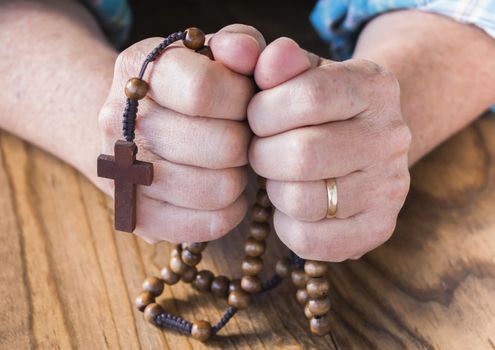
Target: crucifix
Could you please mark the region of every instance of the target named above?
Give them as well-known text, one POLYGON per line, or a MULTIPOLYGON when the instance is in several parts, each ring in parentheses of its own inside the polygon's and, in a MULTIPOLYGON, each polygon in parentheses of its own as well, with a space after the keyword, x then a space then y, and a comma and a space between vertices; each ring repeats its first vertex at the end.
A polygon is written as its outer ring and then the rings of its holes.
POLYGON ((115 193, 114 197, 115 211, 115 229, 120 231, 129 232, 133 232, 136 225, 136 185, 151 185, 153 178, 153 167, 152 163, 136 160, 137 147, 134 142, 119 140, 115 142, 114 151, 115 156, 101 154, 98 158, 97 165, 97 172, 99 177, 109 178, 115 181, 115 193))

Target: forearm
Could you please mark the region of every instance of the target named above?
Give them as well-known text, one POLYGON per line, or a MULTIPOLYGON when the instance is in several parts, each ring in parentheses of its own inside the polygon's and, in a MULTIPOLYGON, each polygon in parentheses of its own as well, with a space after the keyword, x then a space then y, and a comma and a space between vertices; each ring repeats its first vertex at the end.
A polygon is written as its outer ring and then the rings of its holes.
POLYGON ((42 1, 34 2, 8 1, 0 3, 0 44, 2 48, 2 57, 0 61, 0 84, 5 87, 0 95, 0 127, 22 138, 43 148, 71 164, 91 178, 96 174, 95 161, 99 148, 99 138, 97 126, 97 114, 110 88, 116 54, 105 41, 96 24, 88 12, 77 1, 42 1))
POLYGON ((412 132, 413 137, 410 153, 410 165, 415 162, 440 143, 476 118, 495 102, 495 61, 491 58, 495 56, 495 41, 479 29, 472 26, 458 23, 442 16, 415 11, 400 11, 382 15, 369 23, 360 36, 354 56, 371 60, 391 70, 398 78, 401 88, 401 104, 403 115, 412 132))

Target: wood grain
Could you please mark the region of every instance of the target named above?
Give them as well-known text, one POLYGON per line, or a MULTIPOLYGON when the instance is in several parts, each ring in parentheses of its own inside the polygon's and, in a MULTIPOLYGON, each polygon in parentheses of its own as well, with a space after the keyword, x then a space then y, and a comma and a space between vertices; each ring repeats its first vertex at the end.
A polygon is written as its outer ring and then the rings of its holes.
MULTIPOLYGON (((212 348, 237 349, 495 349, 495 178, 495 119, 485 117, 451 139, 417 165, 412 172, 412 187, 392 240, 360 260, 330 265, 333 301, 332 336, 317 338, 308 335, 306 319, 294 299, 294 289, 286 282, 278 289, 258 298, 253 308, 238 314, 217 339, 209 344, 212 348)), ((132 302, 146 274, 157 274, 167 260, 169 249, 167 244, 149 245, 131 235, 114 232, 112 228, 112 202, 73 169, 42 151, 6 133, 0 133, 0 279, 0 349, 205 349, 203 344, 176 334, 151 327, 133 307, 132 302)), ((180 284, 166 290, 162 303, 167 309, 191 319, 218 320, 226 304, 180 284)), ((239 274, 239 259, 245 230, 242 226, 225 238, 210 245, 201 266, 230 275, 239 274)), ((267 263, 270 267, 285 248, 272 236, 269 249, 275 254, 267 263)))

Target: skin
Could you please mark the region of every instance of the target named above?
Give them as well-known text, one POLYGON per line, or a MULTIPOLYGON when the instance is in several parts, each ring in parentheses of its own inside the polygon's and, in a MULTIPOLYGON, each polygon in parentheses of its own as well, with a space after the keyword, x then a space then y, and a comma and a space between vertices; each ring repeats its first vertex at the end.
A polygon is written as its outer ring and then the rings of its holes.
MULTIPOLYGON (((276 208, 274 222, 277 233, 284 243, 304 258, 334 261, 356 258, 386 241, 393 232, 397 216, 409 189, 409 167, 437 145, 470 122, 495 102, 495 63, 487 59, 495 54, 495 42, 479 29, 435 15, 413 11, 400 11, 376 17, 361 33, 354 58, 339 64, 304 51, 291 39, 281 38, 267 45, 257 29, 242 25, 229 26, 208 37, 216 61, 212 61, 177 44, 153 64, 147 79, 152 89, 141 103, 136 132, 136 142, 140 149, 138 157, 155 163, 155 181, 151 187, 139 187, 136 234, 148 241, 201 241, 219 238, 239 223, 247 209, 245 194, 247 164, 267 179, 267 191, 276 208), (325 178, 336 177, 339 194, 339 204, 336 219, 324 219, 326 208, 325 178), (254 94, 252 75, 261 92, 254 94)), ((112 153, 114 140, 120 137, 120 121, 124 100, 123 87, 128 78, 136 75, 144 57, 161 39, 152 38, 136 43, 120 54, 110 48, 91 16, 76 2, 55 0, 42 2, 3 1, 0 5, 0 41, 5 53, 0 62, 0 82, 8 88, 0 96, 0 127, 44 148, 74 166, 109 195, 113 192, 112 181, 96 178, 95 159, 100 152, 112 153)))

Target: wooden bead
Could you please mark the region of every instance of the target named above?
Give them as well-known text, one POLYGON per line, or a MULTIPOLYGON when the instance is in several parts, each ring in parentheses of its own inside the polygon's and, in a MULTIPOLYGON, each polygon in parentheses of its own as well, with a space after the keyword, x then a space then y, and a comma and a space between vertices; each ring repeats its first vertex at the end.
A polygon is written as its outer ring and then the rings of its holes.
POLYGON ((189 266, 184 263, 181 259, 180 257, 172 257, 170 261, 170 265, 169 265, 172 271, 177 274, 181 275, 187 270, 189 266))
POLYGON ((308 294, 306 290, 301 288, 302 289, 298 289, 296 293, 296 298, 299 304, 304 305, 306 304, 309 298, 308 294))
POLYGON ((262 223, 254 222, 254 221, 250 223, 249 230, 251 236, 257 240, 263 240, 267 238, 271 231, 270 225, 267 223, 262 223))
POLYGON ((212 51, 210 47, 205 45, 201 48, 196 50, 196 52, 202 55, 206 56, 212 60, 214 60, 214 57, 212 51))
POLYGON ((315 316, 312 313, 309 309, 308 305, 306 304, 304 308, 304 312, 305 316, 307 319, 310 319, 315 316))
POLYGON ((145 291, 138 295, 138 296, 135 300, 135 304, 136 306, 139 311, 143 312, 146 307, 150 304, 154 303, 155 301, 155 296, 149 292, 145 291))
POLYGON ((195 289, 199 291, 209 291, 211 287, 211 284, 214 278, 214 276, 212 272, 208 270, 202 270, 197 273, 196 277, 192 283, 192 287, 195 289))
POLYGON ((310 298, 319 298, 323 297, 327 295, 329 291, 329 284, 328 280, 324 277, 313 277, 309 278, 306 286, 306 290, 310 298))
POLYGON ((261 258, 257 257, 252 257, 248 256, 244 258, 244 259, 241 266, 242 270, 245 275, 254 276, 258 274, 262 271, 263 265, 263 261, 261 258))
POLYGON ((309 300, 307 305, 308 305, 309 310, 316 316, 321 316, 327 314, 330 309, 331 306, 330 299, 327 297, 324 298, 312 299, 309 300))
POLYGON ((185 29, 185 35, 183 41, 183 42, 186 47, 190 49, 195 50, 202 48, 205 42, 205 36, 204 32, 197 28, 193 27, 185 29))
POLYGON ((309 277, 321 277, 325 275, 327 271, 327 263, 319 261, 309 260, 307 260, 304 265, 304 269, 306 273, 309 277))
POLYGON ((266 245, 265 241, 259 241, 251 237, 246 241, 244 248, 246 255, 253 257, 257 257, 262 255, 265 251, 266 247, 266 245))
POLYGON ((143 283, 143 287, 142 285, 143 290, 149 292, 155 296, 155 297, 160 295, 163 291, 164 287, 163 281, 160 279, 156 277, 152 276, 148 277, 147 277, 143 283))
POLYGON ((292 283, 298 288, 305 288, 307 283, 308 277, 305 272, 301 269, 294 269, 291 274, 292 283))
POLYGON ((167 284, 169 285, 173 285, 177 283, 180 279, 180 275, 177 274, 172 271, 170 267, 167 266, 167 267, 162 268, 161 272, 160 272, 162 280, 167 284))
POLYGON ((272 214, 271 208, 266 208, 261 206, 257 204, 255 204, 252 209, 252 220, 256 222, 266 223, 270 220, 271 212, 272 214))
POLYGON ((229 286, 230 282, 228 278, 224 276, 218 276, 213 279, 210 289, 212 293, 212 294, 218 297, 222 297, 222 298, 227 296, 229 291, 229 286))
POLYGON ((203 342, 207 340, 211 337, 212 332, 212 328, 210 323, 206 321, 198 321, 193 323, 191 330, 191 336, 195 339, 203 342))
POLYGON ((312 333, 316 335, 321 336, 327 335, 330 331, 330 322, 329 317, 325 316, 315 316, 310 319, 310 329, 312 333))
POLYGON ((258 186, 262 189, 266 189, 266 178, 264 178, 260 176, 257 177, 258 186))
POLYGON ((183 262, 187 265, 191 266, 195 266, 200 262, 202 257, 201 253, 194 253, 190 251, 187 249, 183 249, 181 254, 181 258, 183 262))
POLYGON ((262 283, 258 276, 243 276, 241 280, 241 286, 243 290, 251 294, 254 294, 260 292, 262 287, 262 283))
POLYGON ((154 320, 156 316, 164 311, 162 307, 158 304, 156 303, 152 303, 148 305, 147 305, 145 309, 144 310, 144 316, 145 320, 151 323, 154 323, 154 320))
POLYGON ((125 93, 127 97, 131 99, 138 100, 143 99, 146 95, 149 89, 149 87, 148 83, 141 79, 134 77, 130 79, 126 82, 125 89, 125 93))
POLYGON ((291 268, 291 264, 289 259, 287 258, 281 258, 281 259, 277 261, 275 268, 275 273, 282 278, 284 278, 288 276, 290 272, 291 268))
POLYGON ((171 251, 170 256, 173 257, 180 257, 181 255, 182 249, 181 245, 175 245, 171 251))
POLYGON ((182 246, 183 249, 186 249, 192 253, 196 253, 196 254, 200 253, 206 248, 207 244, 206 242, 195 242, 191 243, 183 243, 182 246))
POLYGON ((186 283, 190 283, 195 280, 196 277, 198 272, 196 267, 189 266, 187 270, 182 274, 181 279, 182 281, 186 283))
POLYGON ((251 298, 249 294, 242 290, 237 290, 229 293, 228 300, 229 307, 230 306, 236 307, 238 309, 243 309, 247 308, 250 304, 251 300, 251 298))
POLYGON ((235 279, 231 281, 230 280, 229 287, 229 292, 237 291, 242 290, 240 282, 240 279, 235 279))
POLYGON ((262 189, 259 189, 257 192, 256 199, 256 203, 262 207, 267 208, 271 206, 271 203, 267 193, 266 190, 262 189))

